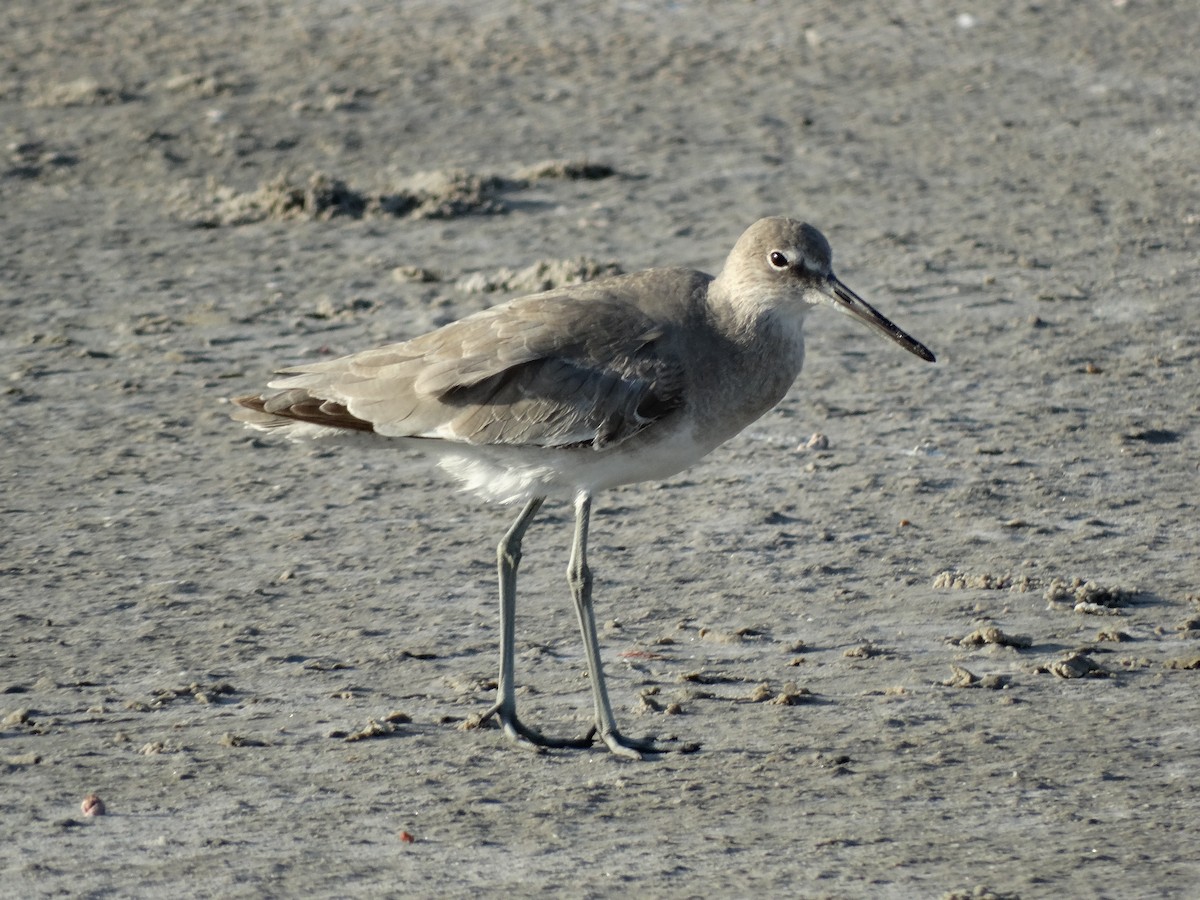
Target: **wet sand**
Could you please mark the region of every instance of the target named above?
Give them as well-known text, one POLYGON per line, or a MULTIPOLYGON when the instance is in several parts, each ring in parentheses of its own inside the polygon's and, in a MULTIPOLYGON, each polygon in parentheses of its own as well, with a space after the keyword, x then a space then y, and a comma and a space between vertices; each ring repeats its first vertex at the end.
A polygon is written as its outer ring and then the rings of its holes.
MULTIPOLYGON (((600 5, 411 3, 79 4, 51 1, 0 13, 0 340, 5 360, 0 551, 0 865, 11 896, 466 896, 493 889, 519 896, 1178 897, 1195 893, 1200 654, 1198 284, 1200 29, 1190 3, 1090 2, 950 13, 939 5, 623 4, 619 15, 600 5), (260 389, 275 367, 400 339, 545 284, 662 264, 716 269, 746 224, 771 213, 806 218, 830 237, 840 278, 938 353, 933 367, 828 311, 809 317, 806 370, 781 406, 681 477, 599 496, 590 551, 611 697, 628 729, 702 743, 698 752, 631 764, 598 749, 529 754, 493 730, 460 728, 492 702, 497 664, 494 546, 513 513, 461 495, 419 455, 264 440, 229 421, 228 397, 260 389), (106 814, 83 814, 94 792, 106 814)), ((564 575, 571 511, 554 504, 529 534, 522 570, 517 658, 522 716, 553 735, 583 731, 592 703, 564 575)))

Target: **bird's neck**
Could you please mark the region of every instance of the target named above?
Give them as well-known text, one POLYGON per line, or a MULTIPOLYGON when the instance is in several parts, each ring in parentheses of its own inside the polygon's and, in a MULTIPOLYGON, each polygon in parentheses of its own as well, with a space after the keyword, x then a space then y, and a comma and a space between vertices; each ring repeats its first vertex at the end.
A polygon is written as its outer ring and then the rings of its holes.
POLYGON ((780 401, 800 373, 804 358, 803 315, 796 315, 790 310, 763 304, 745 303, 743 295, 736 304, 722 303, 718 295, 717 303, 710 300, 709 314, 725 348, 721 353, 709 360, 710 366, 705 374, 714 384, 713 391, 722 397, 722 421, 712 423, 715 430, 730 432, 721 436, 721 441, 757 418, 780 401))
POLYGON ((795 359, 795 374, 799 374, 799 366, 803 356, 803 326, 807 305, 780 304, 776 294, 751 286, 722 283, 726 276, 724 272, 714 284, 709 301, 710 313, 716 326, 730 342, 752 355, 770 355, 781 360, 795 359))

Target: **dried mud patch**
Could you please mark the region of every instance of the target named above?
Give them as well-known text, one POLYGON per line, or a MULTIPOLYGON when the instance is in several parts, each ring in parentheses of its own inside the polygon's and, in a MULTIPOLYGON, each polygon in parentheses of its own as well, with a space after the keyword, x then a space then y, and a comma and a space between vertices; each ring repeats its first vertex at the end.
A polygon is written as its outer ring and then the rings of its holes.
POLYGON ((488 272, 475 272, 463 276, 455 282, 455 287, 466 293, 490 293, 494 292, 535 293, 593 280, 622 274, 624 270, 616 261, 600 261, 584 255, 573 259, 539 260, 528 266, 515 270, 504 267, 488 272))
POLYGON ((504 182, 498 178, 454 170, 419 174, 387 191, 369 192, 355 188, 335 176, 317 171, 302 183, 290 175, 280 175, 248 193, 210 184, 206 196, 181 203, 182 218, 199 227, 211 228, 246 225, 264 221, 327 220, 342 217, 357 219, 380 216, 401 217, 416 219, 446 219, 469 215, 495 215, 507 210, 500 196, 504 182))
POLYGON ((415 219, 452 219, 467 216, 499 215, 509 211, 506 195, 527 189, 535 182, 548 179, 595 180, 617 175, 611 166, 583 161, 554 160, 520 168, 512 176, 483 174, 459 169, 436 170, 416 173, 376 191, 353 186, 334 174, 318 171, 305 178, 285 172, 247 192, 209 182, 199 196, 188 193, 177 203, 182 219, 199 227, 212 228, 246 225, 264 221, 316 220, 321 221, 339 218, 393 217, 415 219))
POLYGON ((1041 591, 1050 608, 1070 608, 1079 613, 1111 614, 1136 602, 1143 592, 1140 588, 1122 585, 1105 584, 1081 577, 1043 579, 1034 576, 991 573, 968 573, 955 570, 945 570, 935 576, 932 585, 934 589, 969 590, 1002 590, 1021 593, 1041 591))
POLYGON ((29 105, 34 108, 59 108, 97 106, 110 106, 135 100, 135 94, 124 86, 103 83, 95 78, 86 76, 70 81, 53 83, 45 85, 30 98, 29 105))

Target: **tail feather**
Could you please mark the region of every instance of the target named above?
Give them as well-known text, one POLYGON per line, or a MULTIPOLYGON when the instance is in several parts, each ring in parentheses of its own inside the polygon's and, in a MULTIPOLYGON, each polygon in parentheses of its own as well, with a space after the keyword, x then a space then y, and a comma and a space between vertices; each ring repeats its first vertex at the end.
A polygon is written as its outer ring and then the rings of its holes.
POLYGON ((233 414, 233 419, 262 430, 268 430, 303 423, 328 428, 372 433, 375 429, 372 422, 353 416, 343 404, 314 397, 302 390, 295 389, 269 395, 236 397, 232 400, 240 409, 233 414))

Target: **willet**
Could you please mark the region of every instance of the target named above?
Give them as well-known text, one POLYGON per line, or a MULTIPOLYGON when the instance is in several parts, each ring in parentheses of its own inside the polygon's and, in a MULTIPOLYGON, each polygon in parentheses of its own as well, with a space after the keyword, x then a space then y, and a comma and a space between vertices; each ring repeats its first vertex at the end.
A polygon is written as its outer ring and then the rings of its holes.
POLYGON ((804 354, 802 326, 810 306, 829 303, 931 363, 935 355, 851 291, 832 273, 830 244, 815 227, 786 218, 764 218, 739 238, 718 276, 681 268, 660 268, 526 296, 480 312, 413 339, 336 359, 287 368, 264 395, 237 398, 236 418, 252 426, 298 437, 357 434, 427 451, 467 488, 492 501, 525 503, 498 546, 501 646, 497 701, 479 721, 495 716, 511 740, 539 747, 584 747, 598 735, 612 752, 634 758, 671 748, 653 739, 632 739, 619 732, 607 693, 593 611, 592 582, 586 551, 593 494, 626 483, 667 478, 692 464, 778 404, 800 372, 804 354), (594 702, 594 725, 583 738, 550 739, 521 722, 516 711, 514 656, 516 581, 522 538, 546 497, 563 494, 574 499, 575 527, 567 574, 583 639, 594 702))

